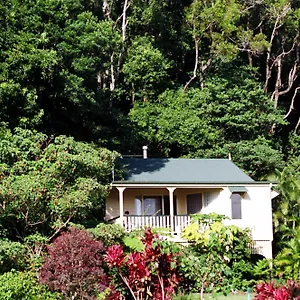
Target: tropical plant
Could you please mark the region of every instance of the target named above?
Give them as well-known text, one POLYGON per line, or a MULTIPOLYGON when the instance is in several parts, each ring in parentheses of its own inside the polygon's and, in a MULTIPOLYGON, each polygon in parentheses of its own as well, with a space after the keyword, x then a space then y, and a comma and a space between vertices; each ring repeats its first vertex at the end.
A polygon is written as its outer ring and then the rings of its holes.
POLYGON ((295 165, 289 164, 291 165, 286 166, 283 171, 279 175, 279 183, 278 190, 280 193, 278 200, 275 204, 274 220, 275 228, 276 232, 279 232, 284 239, 289 238, 294 236, 294 231, 297 226, 300 226, 300 180, 299 171, 295 165))
POLYGON ((259 260, 258 260, 255 265, 253 265, 251 272, 254 278, 258 279, 259 280, 271 280, 273 279, 275 270, 274 271, 273 265, 273 261, 269 259, 264 258, 259 260))
POLYGON ((277 286, 274 282, 257 284, 255 288, 256 292, 256 296, 253 298, 256 300, 264 300, 268 299, 277 300, 295 300, 300 299, 300 286, 297 282, 289 280, 286 285, 277 286))
POLYGON ((295 230, 296 231, 295 236, 288 241, 282 243, 283 248, 277 255, 274 262, 277 269, 277 274, 286 278, 292 279, 296 281, 300 281, 300 227, 295 230))
POLYGON ((178 266, 176 258, 176 254, 168 251, 165 252, 162 245, 157 240, 157 236, 153 235, 150 229, 146 229, 142 241, 144 245, 144 249, 140 252, 136 251, 126 254, 122 246, 116 245, 109 247, 105 256, 105 260, 114 275, 111 279, 124 293, 131 296, 134 300, 151 299, 155 299, 170 300, 176 291, 180 280, 178 272, 178 266))

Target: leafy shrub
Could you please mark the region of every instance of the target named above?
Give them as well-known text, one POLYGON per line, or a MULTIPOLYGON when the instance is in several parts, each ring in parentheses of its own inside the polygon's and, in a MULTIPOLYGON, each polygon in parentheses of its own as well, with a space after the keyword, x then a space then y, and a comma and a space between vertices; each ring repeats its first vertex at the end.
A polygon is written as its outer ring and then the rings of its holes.
POLYGON ((180 271, 184 278, 184 288, 190 291, 197 292, 221 292, 226 294, 233 290, 241 290, 248 286, 248 280, 251 275, 250 249, 249 245, 251 241, 248 230, 243 230, 235 226, 226 226, 220 222, 224 219, 224 215, 210 214, 208 215, 194 216, 192 224, 185 228, 182 236, 192 243, 189 251, 181 258, 180 271))
POLYGON ((87 232, 72 227, 69 232, 64 233, 54 241, 52 245, 48 247, 48 255, 45 260, 40 271, 40 282, 47 284, 51 291, 58 291, 62 293, 66 299, 96 299, 96 294, 105 291, 108 286, 107 276, 104 274, 102 254, 104 251, 103 243, 93 240, 87 232))
POLYGON ((107 246, 111 246, 115 244, 123 244, 122 239, 124 238, 125 234, 125 229, 121 226, 117 224, 110 224, 100 223, 94 228, 88 229, 87 231, 92 234, 93 238, 97 240, 103 242, 104 246, 109 247, 107 246))
POLYGON ((34 271, 36 271, 41 267, 42 263, 42 257, 44 253, 45 255, 46 246, 49 241, 47 237, 44 236, 39 233, 35 233, 26 237, 24 240, 24 246, 25 246, 28 258, 28 264, 30 269, 34 271))
POLYGON ((229 275, 230 269, 226 263, 219 256, 212 253, 199 253, 195 252, 191 249, 189 250, 187 249, 181 257, 180 268, 180 273, 184 279, 182 286, 185 291, 197 292, 201 292, 201 299, 203 299, 203 292, 212 292, 221 291, 225 293, 231 292, 225 284, 226 282, 226 275, 229 275))
POLYGON ((284 285, 278 286, 273 283, 274 282, 258 284, 256 287, 256 295, 254 299, 257 300, 264 300, 268 299, 273 300, 299 300, 300 298, 300 284, 296 282, 289 280, 286 286, 284 285))
POLYGON ((0 299, 3 300, 38 300, 57 300, 62 298, 59 294, 50 292, 46 286, 38 284, 37 278, 33 272, 29 272, 11 271, 13 272, 8 272, 0 276, 0 299))
POLYGON ((300 226, 296 232, 295 230, 295 237, 286 242, 283 243, 284 247, 281 252, 278 253, 275 259, 275 267, 277 268, 277 272, 280 276, 284 276, 284 278, 289 278, 298 281, 300 280, 300 226))
POLYGON ((171 299, 172 295, 175 293, 179 283, 178 264, 177 265, 176 255, 169 251, 164 251, 163 245, 158 241, 156 236, 152 233, 150 229, 146 229, 142 240, 144 248, 141 252, 135 251, 125 255, 124 248, 120 245, 114 245, 108 248, 105 260, 111 269, 111 275, 119 275, 110 277, 118 286, 120 290, 123 290, 123 294, 130 294, 135 299, 171 299))
POLYGON ((109 187, 110 176, 114 160, 118 154, 83 142, 77 142, 72 138, 64 136, 51 137, 37 132, 16 128, 12 134, 9 130, 4 134, 0 132, 0 201, 5 201, 5 205, 0 207, 0 222, 7 233, 13 235, 16 231, 22 238, 32 233, 39 232, 49 236, 57 234, 69 221, 84 223, 96 217, 100 219, 109 187))
POLYGON ((273 260, 264 258, 259 260, 258 260, 254 266, 252 268, 251 272, 254 277, 261 280, 270 280, 273 278, 273 274, 274 270, 272 267, 272 261, 273 260))
POLYGON ((25 248, 21 243, 17 242, 13 242, 6 239, 1 240, 0 238, 0 273, 8 272, 12 269, 20 270, 24 270, 26 263, 24 257, 26 252, 25 248))

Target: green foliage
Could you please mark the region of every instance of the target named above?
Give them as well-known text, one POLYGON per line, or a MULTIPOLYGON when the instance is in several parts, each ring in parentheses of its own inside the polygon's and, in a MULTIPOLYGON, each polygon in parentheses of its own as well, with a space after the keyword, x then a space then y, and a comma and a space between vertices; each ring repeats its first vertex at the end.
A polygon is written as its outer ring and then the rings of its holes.
POLYGON ((24 270, 26 263, 25 257, 26 255, 26 251, 25 246, 18 242, 14 242, 4 239, 0 239, 0 274, 10 271, 11 269, 20 270, 24 270))
POLYGON ((223 0, 212 0, 210 1, 194 0, 188 9, 186 19, 191 28, 191 34, 193 35, 194 39, 203 42, 206 38, 209 42, 210 53, 205 53, 208 57, 217 55, 224 60, 233 59, 238 52, 237 46, 230 42, 230 37, 237 29, 236 22, 240 17, 239 5, 237 1, 231 0, 225 4, 223 0))
POLYGON ((273 124, 284 124, 282 117, 274 109, 266 97, 260 84, 253 75, 254 69, 234 67, 232 70, 225 67, 219 71, 223 79, 215 74, 206 80, 204 89, 191 88, 185 92, 181 89, 174 90, 167 90, 159 96, 157 100, 146 103, 136 103, 130 113, 131 120, 136 123, 137 129, 141 138, 148 141, 155 148, 162 149, 164 155, 185 155, 191 157, 228 157, 228 152, 232 153, 234 161, 257 178, 282 166, 283 159, 278 148, 271 142, 269 132, 273 124), (229 71, 231 76, 225 76, 229 71))
POLYGON ((0 275, 0 298, 4 300, 18 300, 22 299, 27 300, 57 300, 63 298, 59 294, 50 292, 45 286, 38 284, 37 278, 34 272, 23 272, 13 271, 0 275))
POLYGON ((6 228, 15 230, 21 237, 37 230, 43 233, 48 234, 65 226, 71 219, 82 223, 86 217, 91 215, 96 208, 101 211, 106 195, 109 190, 108 185, 113 164, 116 154, 107 150, 80 142, 76 142, 71 138, 63 136, 52 138, 40 133, 36 133, 28 130, 16 129, 14 134, 7 132, 0 141, 0 155, 1 159, 0 168, 1 172, 0 177, 0 202, 4 204, 0 208, 2 224, 6 224, 6 228))
POLYGON ((213 223, 217 222, 221 222, 226 219, 228 219, 228 217, 224 215, 217 214, 217 213, 204 214, 200 213, 202 214, 194 214, 191 216, 192 220, 192 223, 197 223, 201 225, 201 227, 209 228, 213 223))
POLYGON ((109 68, 110 60, 113 52, 119 48, 120 35, 113 27, 112 21, 100 20, 97 10, 93 10, 94 4, 89 7, 80 0, 72 1, 47 0, 39 1, 33 5, 31 0, 27 0, 17 5, 12 1, 7 1, 1 5, 1 11, 6 17, 0 22, 4 25, 0 44, 2 56, 0 68, 0 104, 1 110, 0 117, 1 121, 8 122, 11 129, 17 126, 37 129, 42 124, 45 131, 76 136, 88 140, 92 137, 96 140, 102 138, 105 143, 113 130, 107 123, 116 120, 117 110, 107 110, 109 99, 107 95, 109 80, 105 73, 109 68), (98 83, 97 77, 102 81, 103 85, 98 83))
POLYGON ((44 236, 39 233, 35 233, 24 238, 24 244, 28 258, 29 269, 36 271, 41 267, 42 263, 42 258, 45 253, 46 249, 46 246, 49 241, 47 237, 44 236))
POLYGON ((191 250, 186 252, 181 261, 181 271, 185 279, 185 288, 190 289, 195 292, 201 292, 202 295, 204 291, 215 292, 221 292, 226 294, 233 290, 242 290, 248 286, 248 280, 251 273, 250 250, 249 245, 251 241, 248 231, 240 229, 235 226, 225 226, 219 221, 224 219, 224 216, 212 214, 194 218, 194 222, 183 231, 183 237, 193 244, 191 244, 191 250))
POLYGON ((265 259, 258 260, 257 263, 253 266, 252 270, 252 274, 256 277, 261 280, 272 280, 274 271, 272 267, 272 260, 263 258, 265 259))
POLYGON ((137 100, 141 100, 148 101, 158 94, 161 89, 160 85, 167 77, 167 70, 170 66, 159 50, 154 48, 150 40, 146 38, 137 38, 132 43, 128 50, 127 59, 123 67, 123 72, 126 76, 125 82, 129 85, 131 85, 132 98, 133 102, 137 100))
POLYGON ((281 252, 278 253, 275 259, 274 263, 277 268, 277 273, 282 276, 286 278, 296 280, 294 281, 299 281, 300 279, 300 228, 299 226, 296 230, 295 236, 288 241, 289 242, 284 242, 284 247, 281 252))
POLYGON ((125 246, 129 248, 130 251, 135 251, 140 252, 144 251, 145 247, 142 242, 138 237, 124 237, 123 240, 125 246))
POLYGON ((93 238, 99 241, 103 242, 104 246, 109 247, 107 246, 111 246, 115 244, 122 244, 123 239, 125 236, 125 228, 117 224, 110 224, 100 223, 94 228, 90 228, 86 230, 91 234, 92 234, 93 238))

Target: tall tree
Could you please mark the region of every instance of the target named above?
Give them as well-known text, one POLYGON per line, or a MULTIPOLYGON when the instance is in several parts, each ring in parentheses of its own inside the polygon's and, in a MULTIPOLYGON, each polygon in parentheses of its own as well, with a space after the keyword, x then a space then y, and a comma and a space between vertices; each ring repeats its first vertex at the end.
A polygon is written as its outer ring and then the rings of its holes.
MULTIPOLYGON (((282 157, 279 150, 273 142, 269 131, 272 123, 283 124, 283 120, 279 113, 273 108, 271 103, 265 95, 262 86, 253 76, 253 69, 237 68, 231 68, 231 77, 223 78, 214 75, 206 80, 204 89, 189 88, 185 93, 182 89, 174 90, 168 90, 161 94, 157 100, 146 103, 136 103, 130 114, 132 121, 137 124, 137 130, 144 141, 148 141, 153 148, 162 155, 180 156, 185 155, 203 157, 227 157, 230 151, 234 157, 234 161, 238 162, 256 178, 260 177, 266 172, 275 170, 277 164, 282 167, 282 157)), ((224 74, 229 71, 226 67, 224 74)))
POLYGON ((55 234, 72 220, 82 222, 88 217, 98 219, 103 215, 103 209, 113 166, 116 153, 81 142, 76 142, 72 139, 64 136, 50 137, 40 133, 22 129, 16 129, 14 133, 5 130, 0 133, 0 223, 10 234, 22 238, 28 234, 37 231, 49 236, 55 234))

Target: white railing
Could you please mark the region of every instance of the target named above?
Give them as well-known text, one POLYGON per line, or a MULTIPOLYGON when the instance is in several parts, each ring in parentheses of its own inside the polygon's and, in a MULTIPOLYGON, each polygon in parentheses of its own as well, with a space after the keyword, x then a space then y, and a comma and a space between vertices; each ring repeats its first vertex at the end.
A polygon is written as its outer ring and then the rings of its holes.
POLYGON ((165 228, 171 228, 170 216, 169 215, 151 216, 135 216, 127 215, 129 216, 124 216, 124 226, 126 230, 130 231, 136 229, 148 227, 155 228, 160 228, 158 227, 165 228))
POLYGON ((147 216, 127 215, 129 216, 124 216, 124 226, 126 230, 130 231, 136 229, 148 227, 155 228, 166 228, 171 229, 171 231, 177 234, 180 234, 182 230, 186 227, 191 223, 191 219, 189 215, 176 215, 171 219, 170 215, 147 216))
POLYGON ((180 233, 181 235, 182 230, 187 227, 187 226, 191 224, 191 216, 189 215, 175 215, 174 218, 174 232, 179 235, 180 233))

